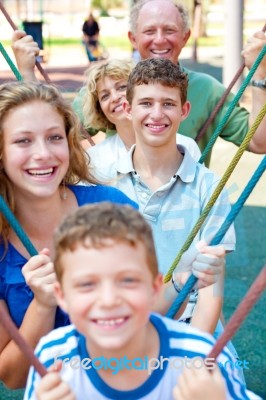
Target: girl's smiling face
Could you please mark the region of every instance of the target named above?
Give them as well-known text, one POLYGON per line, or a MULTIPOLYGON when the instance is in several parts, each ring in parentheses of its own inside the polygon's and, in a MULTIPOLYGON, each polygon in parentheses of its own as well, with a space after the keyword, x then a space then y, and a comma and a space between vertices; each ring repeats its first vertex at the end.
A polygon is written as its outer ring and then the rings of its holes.
POLYGON ((21 195, 32 198, 32 196, 43 197, 48 197, 54 194, 58 189, 68 169, 69 163, 69 151, 67 138, 63 119, 61 115, 46 102, 37 100, 16 107, 10 110, 6 116, 3 123, 3 136, 4 140, 3 155, 3 167, 13 187, 16 198, 21 195))

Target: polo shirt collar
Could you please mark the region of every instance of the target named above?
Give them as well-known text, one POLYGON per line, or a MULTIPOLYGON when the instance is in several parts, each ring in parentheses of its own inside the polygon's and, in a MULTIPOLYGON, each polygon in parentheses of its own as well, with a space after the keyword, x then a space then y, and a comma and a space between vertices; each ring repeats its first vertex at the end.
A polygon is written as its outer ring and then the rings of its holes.
MULTIPOLYGON (((174 178, 179 177, 182 181, 186 183, 193 182, 195 177, 196 171, 197 162, 192 158, 188 150, 184 147, 178 144, 177 146, 180 152, 184 155, 183 160, 180 166, 177 171, 174 175, 174 178)), ((117 172, 123 174, 136 173, 133 164, 133 155, 136 145, 135 143, 127 153, 127 154, 117 160, 115 164, 115 168, 117 172)))

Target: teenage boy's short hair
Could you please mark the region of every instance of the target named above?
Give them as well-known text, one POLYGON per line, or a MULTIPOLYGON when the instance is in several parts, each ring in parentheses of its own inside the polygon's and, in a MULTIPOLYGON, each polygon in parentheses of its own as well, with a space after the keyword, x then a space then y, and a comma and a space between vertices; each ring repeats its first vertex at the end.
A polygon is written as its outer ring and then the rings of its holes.
POLYGON ((181 98, 182 105, 184 104, 187 98, 187 91, 188 81, 187 74, 183 72, 181 68, 168 59, 154 58, 156 59, 148 59, 140 61, 138 63, 133 69, 129 76, 128 81, 126 96, 129 104, 132 104, 133 94, 135 86, 152 84, 159 83, 167 87, 175 87, 179 89, 181 98))
POLYGON ((80 244, 86 248, 100 248, 112 245, 112 243, 125 243, 135 248, 140 243, 145 247, 146 251, 147 265, 154 278, 158 275, 158 266, 151 228, 138 211, 127 205, 119 205, 107 202, 100 202, 102 203, 88 205, 81 207, 74 213, 66 217, 55 233, 55 259, 54 264, 57 277, 60 283, 61 282, 64 269, 61 258, 66 251, 74 251, 80 244))

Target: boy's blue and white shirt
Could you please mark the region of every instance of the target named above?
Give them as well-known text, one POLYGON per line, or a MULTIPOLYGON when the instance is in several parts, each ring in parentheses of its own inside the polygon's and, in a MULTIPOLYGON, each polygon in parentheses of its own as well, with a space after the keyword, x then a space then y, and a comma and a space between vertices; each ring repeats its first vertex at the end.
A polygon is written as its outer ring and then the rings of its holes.
MULTIPOLYGON (((135 146, 134 144, 131 149, 125 156, 120 158, 109 170, 109 177, 113 179, 110 184, 119 189, 139 205, 139 210, 152 228, 160 272, 164 274, 167 272, 191 231, 220 181, 219 177, 203 165, 195 161, 185 147, 177 145, 178 149, 184 156, 181 165, 168 182, 155 191, 151 191, 135 170, 132 159, 135 146)), ((224 188, 219 196, 193 241, 194 245, 200 239, 209 244, 225 220, 231 208, 227 192, 224 188)), ((233 225, 231 225, 221 242, 227 251, 235 250, 235 234, 233 225)))
MULTIPOLYGON (((154 370, 145 382, 136 389, 127 391, 116 390, 105 383, 94 368, 88 369, 80 368, 73 368, 69 365, 64 365, 61 372, 62 380, 69 384, 78 400, 90 399, 97 400, 111 399, 116 400, 173 400, 172 392, 181 372, 180 363, 178 368, 174 368, 164 361, 163 368, 154 370)), ((158 357, 168 358, 170 362, 177 358, 184 357, 191 358, 208 356, 214 343, 213 337, 187 325, 152 313, 150 319, 158 333, 160 340, 160 348, 158 357)), ((36 354, 47 369, 58 359, 78 357, 82 360, 90 358, 86 345, 85 338, 71 325, 66 327, 59 328, 51 332, 41 340, 36 349, 36 354)), ((227 388, 227 400, 259 399, 258 397, 248 392, 238 379, 236 372, 232 366, 234 362, 226 347, 218 358, 218 363, 226 367, 221 369, 227 388)), ((40 380, 38 373, 31 367, 23 400, 36 400, 35 390, 40 380)))

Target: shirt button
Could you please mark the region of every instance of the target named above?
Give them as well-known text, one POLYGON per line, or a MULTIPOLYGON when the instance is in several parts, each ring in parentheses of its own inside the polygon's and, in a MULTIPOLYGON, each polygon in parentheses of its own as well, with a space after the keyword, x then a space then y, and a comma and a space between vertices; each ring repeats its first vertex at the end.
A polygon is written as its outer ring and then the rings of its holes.
POLYGON ((148 194, 144 192, 141 194, 144 199, 146 199, 148 196, 148 194))

